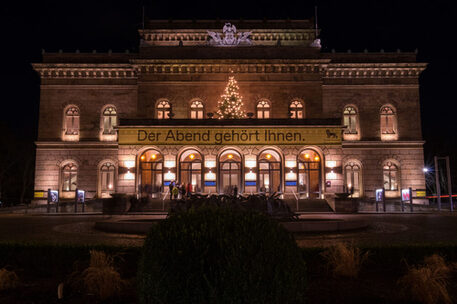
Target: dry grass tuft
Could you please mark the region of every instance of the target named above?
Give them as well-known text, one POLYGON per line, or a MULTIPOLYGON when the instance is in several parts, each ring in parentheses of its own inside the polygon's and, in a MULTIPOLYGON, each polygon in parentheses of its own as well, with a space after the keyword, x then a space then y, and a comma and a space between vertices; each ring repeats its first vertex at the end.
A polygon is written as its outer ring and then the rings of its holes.
POLYGON ((103 300, 119 295, 126 282, 121 277, 118 271, 114 267, 114 257, 101 251, 91 250, 90 253, 90 266, 82 272, 82 279, 87 292, 95 295, 99 298, 103 300))
POLYGON ((0 269, 0 290, 5 290, 17 287, 19 284, 19 279, 17 275, 14 271, 10 271, 5 268, 1 268, 3 269, 0 269))
POLYGON ((333 275, 336 277, 345 277, 356 278, 358 275, 362 264, 367 260, 369 253, 367 252, 363 253, 359 248, 355 247, 352 244, 338 243, 331 247, 326 251, 321 254, 327 260, 328 266, 332 268, 333 275))
POLYGON ((448 281, 453 270, 453 266, 448 266, 445 261, 441 256, 435 254, 424 259, 424 264, 420 266, 413 266, 408 268, 408 273, 398 280, 398 283, 402 288, 406 296, 421 303, 429 304, 444 303, 453 303, 447 289, 448 281))

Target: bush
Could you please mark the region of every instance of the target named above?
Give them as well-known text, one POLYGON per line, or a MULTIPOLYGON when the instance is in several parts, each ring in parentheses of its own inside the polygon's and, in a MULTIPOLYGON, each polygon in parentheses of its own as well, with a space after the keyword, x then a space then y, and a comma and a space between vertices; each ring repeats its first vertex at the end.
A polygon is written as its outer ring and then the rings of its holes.
POLYGON ((398 283, 403 289, 407 297, 415 300, 421 303, 431 304, 442 303, 453 303, 447 289, 449 279, 453 270, 453 266, 448 266, 445 261, 441 256, 435 254, 425 258, 423 266, 409 267, 408 273, 399 279, 398 283))
POLYGON ((291 235, 275 221, 261 214, 247 211, 227 208, 204 207, 175 214, 152 228, 147 237, 143 250, 143 254, 138 267, 139 271, 138 276, 139 298, 142 303, 302 303, 305 292, 305 265, 300 251, 291 235))
POLYGON ((17 275, 14 271, 10 270, 5 269, 7 268, 3 268, 1 269, 0 270, 0 291, 15 288, 19 285, 19 279, 17 275))
POLYGON ((90 250, 90 265, 82 274, 82 278, 87 291, 92 294, 94 294, 99 298, 103 300, 119 295, 126 282, 121 279, 119 272, 114 267, 114 260, 113 256, 107 254, 102 251, 90 250))
POLYGON ((323 257, 327 260, 328 265, 332 268, 333 275, 336 277, 340 276, 343 277, 347 277, 356 278, 359 273, 361 265, 365 262, 368 256, 368 252, 362 253, 360 249, 348 244, 342 243, 337 243, 326 251, 322 253, 323 257))

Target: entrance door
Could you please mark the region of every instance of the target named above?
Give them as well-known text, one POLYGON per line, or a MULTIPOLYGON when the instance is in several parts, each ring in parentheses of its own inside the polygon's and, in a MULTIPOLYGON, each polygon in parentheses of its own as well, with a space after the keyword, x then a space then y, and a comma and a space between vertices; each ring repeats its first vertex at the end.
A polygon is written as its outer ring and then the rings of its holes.
POLYGON ((281 175, 282 177, 281 168, 281 161, 280 157, 278 153, 274 151, 267 150, 262 152, 259 157, 258 165, 259 193, 268 193, 281 192, 281 182, 282 184, 281 175))
POLYGON ((311 150, 306 150, 299 154, 298 165, 298 192, 301 198, 320 198, 321 192, 321 161, 319 155, 315 151, 311 150))
POLYGON ((163 177, 163 158, 161 154, 157 151, 153 150, 149 150, 140 155, 140 179, 139 190, 142 197, 151 196, 149 197, 155 198, 159 197, 162 191, 163 177))
POLYGON ((180 165, 180 183, 186 186, 191 183, 192 187, 192 192, 196 192, 198 193, 202 191, 202 162, 203 162, 201 154, 199 152, 192 150, 183 152, 181 156, 180 165))
POLYGON ((220 185, 219 188, 219 192, 230 195, 234 193, 235 186, 240 194, 241 190, 241 157, 237 152, 228 150, 222 153, 220 157, 219 166, 219 173, 220 177, 219 181, 220 185))

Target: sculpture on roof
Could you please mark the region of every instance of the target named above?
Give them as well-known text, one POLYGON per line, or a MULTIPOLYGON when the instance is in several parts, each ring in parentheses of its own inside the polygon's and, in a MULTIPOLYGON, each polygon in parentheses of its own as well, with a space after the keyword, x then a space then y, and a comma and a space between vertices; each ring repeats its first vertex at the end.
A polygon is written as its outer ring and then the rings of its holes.
POLYGON ((207 31, 210 38, 208 42, 209 45, 218 46, 230 46, 247 45, 251 45, 252 43, 250 39, 251 32, 241 32, 237 33, 236 27, 230 23, 225 23, 222 31, 224 36, 222 38, 220 33, 209 31, 207 31))

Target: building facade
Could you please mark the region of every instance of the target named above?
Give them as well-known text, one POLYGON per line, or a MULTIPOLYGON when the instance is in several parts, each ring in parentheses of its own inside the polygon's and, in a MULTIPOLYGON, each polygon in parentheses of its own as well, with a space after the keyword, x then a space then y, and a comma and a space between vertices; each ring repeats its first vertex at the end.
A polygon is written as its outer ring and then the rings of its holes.
POLYGON ((140 33, 141 43, 138 53, 43 53, 43 63, 32 64, 41 77, 40 112, 36 159, 35 190, 58 189, 62 198, 72 198, 76 188, 85 190, 87 197, 105 197, 114 192, 156 197, 165 195, 172 180, 192 186, 192 191, 206 193, 228 193, 236 186, 241 193, 279 192, 304 198, 327 198, 342 192, 353 191, 353 196, 372 198, 376 188, 385 188, 386 197, 399 197, 401 188, 425 189, 418 78, 427 65, 417 62, 414 53, 322 53, 309 20, 241 21, 202 21, 150 21, 140 33), (237 82, 246 118, 219 119, 220 100, 230 80, 237 82))

